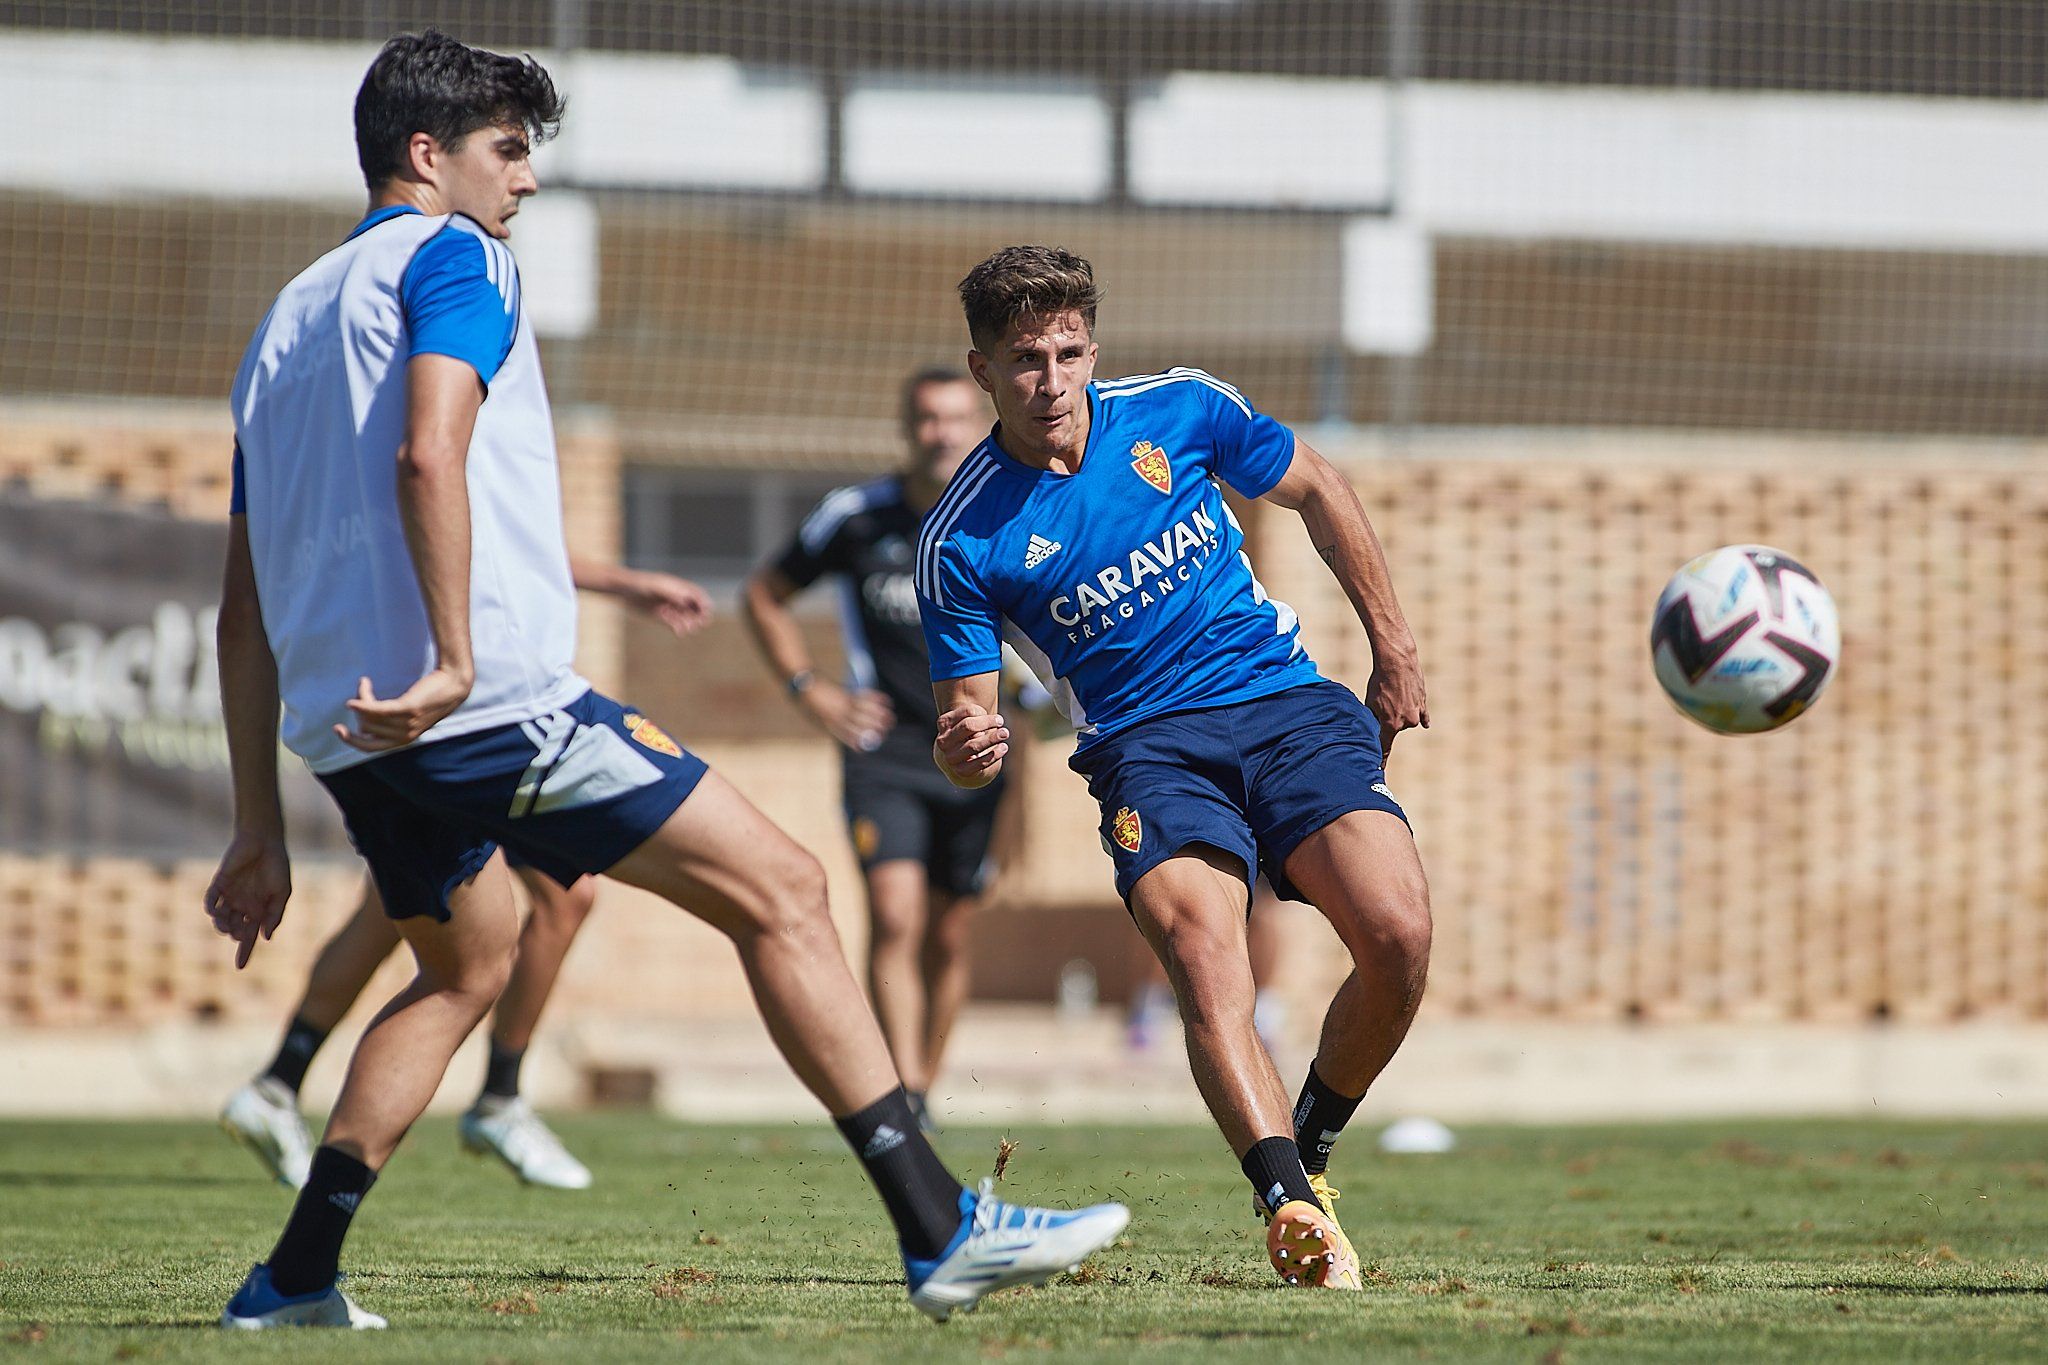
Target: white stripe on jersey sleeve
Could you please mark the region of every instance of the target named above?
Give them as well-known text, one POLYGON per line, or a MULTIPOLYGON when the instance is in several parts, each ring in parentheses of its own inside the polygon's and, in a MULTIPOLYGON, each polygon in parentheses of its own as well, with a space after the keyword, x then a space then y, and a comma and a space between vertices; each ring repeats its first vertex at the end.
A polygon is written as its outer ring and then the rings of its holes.
POLYGON ((860 485, 842 487, 827 494, 801 524, 798 534, 803 550, 812 555, 819 553, 843 524, 853 516, 871 510, 887 501, 896 482, 892 476, 860 485))
POLYGON ((1136 377, 1097 385, 1097 397, 1104 400, 1143 393, 1172 383, 1186 382, 1201 383, 1227 397, 1249 418, 1254 415, 1252 408, 1234 387, 1200 370, 1187 367, 1178 367, 1157 375, 1136 377))
POLYGON ((836 532, 860 507, 859 489, 851 486, 833 490, 824 497, 800 525, 797 539, 808 554, 817 554, 836 532))
POLYGON ((920 536, 915 578, 918 591, 936 604, 944 605, 944 598, 938 572, 938 560, 944 542, 955 527, 960 516, 999 467, 985 447, 978 449, 956 473, 946 491, 927 518, 920 536))

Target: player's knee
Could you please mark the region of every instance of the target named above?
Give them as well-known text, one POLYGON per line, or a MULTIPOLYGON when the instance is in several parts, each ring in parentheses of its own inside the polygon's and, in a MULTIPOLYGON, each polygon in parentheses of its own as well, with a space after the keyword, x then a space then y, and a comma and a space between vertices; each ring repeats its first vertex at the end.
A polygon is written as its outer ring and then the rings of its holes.
POLYGON ((903 898, 871 896, 871 935, 874 945, 912 948, 923 938, 926 925, 924 908, 903 898))
POLYGON ((467 1009, 480 1019, 502 993, 510 979, 516 958, 516 946, 509 943, 501 948, 497 945, 464 954, 460 959, 421 966, 421 973, 428 987, 454 1004, 467 1009))
POLYGON ((759 932, 784 936, 795 936, 830 927, 826 877, 821 864, 812 855, 792 844, 777 861, 766 880, 765 887, 753 908, 754 929, 759 932))
POLYGON ((1248 1012, 1251 990, 1249 961, 1243 945, 1194 917, 1181 917, 1164 933, 1165 964, 1184 1013, 1208 1017, 1230 1012, 1240 1005, 1248 1012))
POLYGON ((944 955, 951 955, 966 951, 972 915, 967 901, 959 900, 942 905, 933 915, 925 940, 930 948, 944 955))
POLYGON ((535 900, 532 913, 548 931, 562 936, 572 935, 578 931, 595 905, 595 878, 584 877, 571 887, 554 894, 535 900))
POLYGON ((1427 967, 1433 939, 1433 921, 1427 886, 1417 878, 1413 885, 1385 888, 1350 917, 1352 923, 1338 927, 1356 955, 1363 951, 1398 969, 1417 975, 1427 967))

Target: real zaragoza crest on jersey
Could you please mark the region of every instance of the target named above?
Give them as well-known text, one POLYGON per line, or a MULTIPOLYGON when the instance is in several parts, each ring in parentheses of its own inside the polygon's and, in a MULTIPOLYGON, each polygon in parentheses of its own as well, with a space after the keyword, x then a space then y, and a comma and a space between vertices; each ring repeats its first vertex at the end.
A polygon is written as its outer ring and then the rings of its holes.
POLYGON ((1128 806, 1118 809, 1112 823, 1112 833, 1116 843, 1130 853, 1139 853, 1142 842, 1142 823, 1139 814, 1128 806))
POLYGON ((1172 490, 1172 468, 1166 453, 1148 440, 1139 440, 1131 449, 1133 469, 1150 485, 1162 494, 1170 495, 1172 490))

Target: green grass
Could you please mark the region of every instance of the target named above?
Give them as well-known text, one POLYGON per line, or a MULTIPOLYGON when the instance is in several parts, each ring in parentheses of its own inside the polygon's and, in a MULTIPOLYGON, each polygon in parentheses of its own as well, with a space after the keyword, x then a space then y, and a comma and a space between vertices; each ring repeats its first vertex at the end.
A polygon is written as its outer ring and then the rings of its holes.
MULTIPOLYGON (((287 1193, 257 1180, 252 1160, 204 1124, 0 1123, 0 1359, 474 1361, 693 1358, 723 1361, 1106 1359, 1304 1360, 1730 1361, 2042 1359, 2048 1339, 2048 1125, 1755 1122, 1659 1126, 1468 1130, 1454 1156, 1383 1159, 1356 1137, 1337 1159, 1349 1195, 1339 1208, 1369 1267, 1362 1296, 1286 1291, 1266 1268, 1241 1177, 1214 1134, 1196 1129, 1027 1128, 1004 1190, 1054 1202, 1123 1197, 1136 1211, 1128 1237, 1075 1280, 1004 1296, 943 1328, 926 1324, 905 1302, 880 1208, 829 1128, 688 1128, 645 1117, 586 1117, 558 1125, 599 1177, 588 1194, 533 1192, 457 1152, 448 1121, 423 1123, 368 1201, 345 1260, 359 1300, 394 1321, 386 1334, 288 1333, 228 1340, 211 1323, 250 1261, 265 1253, 289 1207, 287 1193)), ((941 1145, 959 1171, 986 1174, 998 1135, 956 1130, 941 1145)))

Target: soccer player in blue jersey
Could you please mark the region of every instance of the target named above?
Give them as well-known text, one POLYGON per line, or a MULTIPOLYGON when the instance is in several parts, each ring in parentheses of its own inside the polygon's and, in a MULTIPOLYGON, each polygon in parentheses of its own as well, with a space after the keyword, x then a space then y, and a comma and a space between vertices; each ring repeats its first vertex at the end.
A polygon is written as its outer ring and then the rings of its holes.
POLYGON ((1001 772, 1011 734, 996 705, 1000 646, 1007 635, 1062 702, 1081 733, 1071 765, 1089 781, 1118 889, 1175 987, 1197 1086, 1252 1184, 1275 1267, 1288 1282, 1360 1288, 1357 1256, 1335 1220, 1326 1162, 1342 1128, 1403 1039, 1424 990, 1431 926, 1426 880, 1404 815, 1382 779, 1386 745, 1400 730, 1429 723, 1420 666, 1379 545, 1353 489, 1320 455, 1222 381, 1194 368, 1095 382, 1097 288, 1088 262, 1060 249, 1026 245, 996 252, 961 281, 973 377, 991 395, 1000 421, 923 523, 916 574, 940 724, 933 757, 954 783, 975 787, 1001 772), (1257 1031, 1244 925, 1252 881, 1261 868, 1281 895, 1314 903, 1336 928, 1354 967, 1330 1005, 1300 1099, 1293 1107, 1257 1031), (1297 635, 1295 614, 1258 584, 1221 486, 1295 510, 1356 609, 1375 656, 1365 701, 1320 676, 1297 635))
POLYGON ((1006 1285, 1041 1282, 1115 1238, 1129 1218, 1118 1204, 1071 1213, 1023 1208, 962 1188, 927 1144, 832 928, 820 866, 736 791, 648 719, 595 692, 572 669, 575 617, 551 414, 508 240, 520 200, 536 191, 528 147, 558 126, 563 104, 544 69, 430 33, 393 38, 375 59, 356 98, 355 124, 370 210, 351 235, 285 287, 250 342, 231 394, 238 443, 218 647, 234 795, 234 834, 205 900, 216 927, 239 944, 238 965, 279 925, 291 885, 276 773, 280 705, 284 740, 328 789, 417 963, 417 975, 367 1027, 282 1236, 226 1306, 223 1327, 383 1327, 337 1285, 342 1240, 378 1172, 437 1089, 453 1052, 505 986, 519 930, 499 845, 563 885, 602 872, 681 904, 731 938, 772 1036, 799 1077, 827 1108, 875 1183, 899 1236, 912 1303, 939 1319, 1006 1285))

